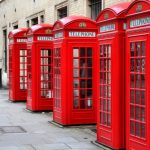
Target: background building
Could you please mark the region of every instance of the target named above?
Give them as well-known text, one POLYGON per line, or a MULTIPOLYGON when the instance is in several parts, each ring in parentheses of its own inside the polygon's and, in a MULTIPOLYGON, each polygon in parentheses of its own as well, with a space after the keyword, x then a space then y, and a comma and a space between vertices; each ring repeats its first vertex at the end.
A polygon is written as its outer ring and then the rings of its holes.
POLYGON ((102 9, 114 4, 121 2, 132 1, 130 0, 22 0, 24 1, 18 0, 0 0, 0 53, 0 88, 3 83, 3 87, 7 87, 7 77, 8 63, 7 59, 8 53, 8 35, 11 30, 16 29, 22 27, 29 27, 36 24, 41 23, 49 23, 53 24, 56 20, 67 16, 74 15, 80 15, 87 16, 95 20, 97 16, 102 9))

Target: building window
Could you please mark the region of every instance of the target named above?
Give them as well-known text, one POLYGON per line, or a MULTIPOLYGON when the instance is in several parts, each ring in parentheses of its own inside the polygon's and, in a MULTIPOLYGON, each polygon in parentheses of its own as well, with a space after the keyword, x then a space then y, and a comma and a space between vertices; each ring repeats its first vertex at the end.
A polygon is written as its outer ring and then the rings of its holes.
POLYGON ((7 30, 5 30, 7 29, 3 30, 3 36, 4 50, 4 67, 5 67, 4 71, 7 72, 7 30))
POLYGON ((29 28, 30 27, 30 23, 28 19, 26 22, 27 28, 29 28))
POLYGON ((39 24, 38 23, 38 17, 31 19, 32 26, 33 25, 39 24))
POLYGON ((90 5, 89 5, 91 9, 91 18, 95 20, 102 9, 102 0, 90 0, 90 5))
POLYGON ((41 15, 40 18, 40 22, 43 23, 44 23, 44 15, 41 15))
POLYGON ((14 29, 18 29, 18 25, 14 25, 13 27, 14 29))
POLYGON ((57 18, 60 19, 66 17, 67 17, 67 6, 64 7, 59 9, 57 9, 57 14, 58 14, 57 18))

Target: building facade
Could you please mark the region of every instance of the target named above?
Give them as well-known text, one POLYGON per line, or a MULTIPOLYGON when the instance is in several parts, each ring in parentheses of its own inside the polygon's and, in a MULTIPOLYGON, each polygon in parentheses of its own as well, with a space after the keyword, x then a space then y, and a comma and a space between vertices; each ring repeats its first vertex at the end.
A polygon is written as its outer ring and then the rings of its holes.
POLYGON ((0 88, 2 84, 5 87, 7 87, 7 82, 8 82, 7 78, 8 62, 8 43, 9 43, 8 39, 8 35, 11 30, 23 27, 29 27, 36 24, 43 23, 50 23, 52 24, 57 20, 64 17, 72 15, 81 15, 89 17, 95 20, 97 16, 102 9, 110 6, 117 3, 121 2, 132 1, 130 0, 27 0, 23 1, 17 0, 1 0, 0 3, 0 56, 0 88))

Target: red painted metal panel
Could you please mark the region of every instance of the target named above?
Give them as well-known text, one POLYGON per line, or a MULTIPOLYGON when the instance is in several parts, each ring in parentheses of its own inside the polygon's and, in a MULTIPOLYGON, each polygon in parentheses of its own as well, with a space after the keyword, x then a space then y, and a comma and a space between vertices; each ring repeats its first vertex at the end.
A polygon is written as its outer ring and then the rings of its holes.
POLYGON ((149 76, 150 72, 149 61, 150 52, 149 54, 150 44, 150 1, 148 0, 137 0, 133 2, 132 2, 128 9, 127 14, 127 24, 128 28, 126 34, 126 43, 127 47, 126 60, 126 143, 127 141, 126 148, 128 150, 133 150, 131 149, 142 150, 140 149, 150 150, 150 135, 149 137, 150 130, 149 132, 150 126, 150 120, 149 111, 150 107, 149 98, 149 83, 150 81, 149 76))
POLYGON ((90 19, 86 17, 76 16, 70 16, 57 21, 54 25, 53 29, 54 35, 54 110, 53 117, 54 121, 60 124, 64 125, 91 124, 96 123, 96 88, 94 85, 94 80, 96 65, 97 40, 96 36, 97 32, 97 27, 95 22, 90 19))
POLYGON ((12 101, 25 101, 27 96, 27 89, 26 91, 27 83, 27 68, 26 70, 27 62, 27 58, 26 60, 27 52, 27 47, 26 43, 27 37, 26 38, 27 28, 19 28, 21 29, 16 29, 10 32, 9 35, 9 70, 8 74, 9 76, 9 99, 12 101))
POLYGON ((98 56, 98 60, 99 64, 97 72, 98 72, 98 79, 97 81, 99 90, 97 93, 98 102, 97 107, 98 105, 97 116, 97 141, 102 144, 112 148, 113 149, 124 149, 125 147, 125 92, 124 94, 125 87, 124 78, 125 62, 124 64, 125 58, 125 24, 126 22, 125 17, 125 13, 130 3, 123 3, 104 9, 99 15, 97 19, 97 24, 99 29, 98 36, 99 45, 98 52, 99 52, 98 56))
POLYGON ((28 39, 27 47, 28 51, 28 56, 27 54, 28 62, 27 68, 28 70, 28 80, 27 105, 27 109, 29 109, 32 111, 40 111, 53 110, 53 45, 52 41, 53 39, 52 30, 52 26, 48 24, 42 24, 40 25, 35 25, 28 29, 27 37, 28 39))

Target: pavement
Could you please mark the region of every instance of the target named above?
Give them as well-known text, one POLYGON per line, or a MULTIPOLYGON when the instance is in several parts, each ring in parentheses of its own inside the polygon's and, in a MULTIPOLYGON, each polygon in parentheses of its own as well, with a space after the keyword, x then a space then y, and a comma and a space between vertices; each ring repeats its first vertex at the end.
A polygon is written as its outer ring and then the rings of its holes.
POLYGON ((0 150, 103 150, 103 148, 101 148, 91 143, 91 141, 95 141, 96 139, 96 134, 91 130, 95 128, 95 126, 80 126, 66 127, 62 128, 53 124, 49 123, 49 121, 52 121, 52 112, 47 113, 43 112, 37 113, 33 113, 29 111, 25 110, 26 106, 25 102, 13 103, 8 100, 8 90, 0 90, 0 150))

